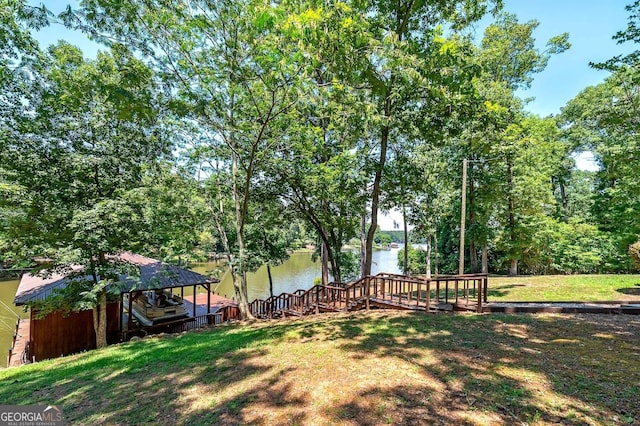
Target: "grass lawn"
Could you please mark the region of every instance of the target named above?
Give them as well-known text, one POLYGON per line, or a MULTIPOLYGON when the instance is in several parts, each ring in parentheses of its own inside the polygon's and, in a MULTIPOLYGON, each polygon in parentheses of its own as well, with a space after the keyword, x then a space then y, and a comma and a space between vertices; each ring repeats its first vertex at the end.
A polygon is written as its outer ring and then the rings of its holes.
POLYGON ((602 301, 619 300, 640 301, 640 275, 546 275, 548 276, 489 277, 489 302, 514 301, 602 301))
POLYGON ((290 424, 339 425, 414 424, 632 424, 640 422, 640 317, 620 315, 526 315, 422 314, 391 311, 374 311, 349 314, 333 314, 301 319, 234 325, 169 337, 146 339, 66 358, 0 371, 0 403, 5 404, 60 404, 70 424, 76 424, 290 424))

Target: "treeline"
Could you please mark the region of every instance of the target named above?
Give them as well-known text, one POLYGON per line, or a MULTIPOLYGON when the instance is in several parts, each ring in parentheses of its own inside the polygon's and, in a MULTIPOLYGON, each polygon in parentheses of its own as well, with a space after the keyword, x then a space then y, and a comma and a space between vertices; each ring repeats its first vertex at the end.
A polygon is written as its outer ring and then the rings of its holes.
POLYGON ((468 271, 488 270, 531 273, 624 272, 632 269, 626 247, 640 235, 638 221, 637 66, 616 61, 607 65, 616 72, 604 83, 581 94, 556 117, 541 118, 527 113, 515 90, 528 87, 550 58, 570 47, 566 33, 551 38, 543 51, 533 45, 537 21, 520 22, 492 1, 358 2, 317 2, 173 1, 159 7, 147 1, 114 2, 90 0, 78 10, 69 9, 55 18, 103 43, 106 49, 88 60, 79 49, 63 41, 42 52, 29 31, 48 24, 51 12, 13 0, 1 16, 0 79, 2 86, 0 127, 0 253, 15 260, 44 255, 62 269, 73 263, 100 272, 77 303, 95 307, 107 299, 107 281, 96 278, 113 276, 114 267, 106 254, 127 249, 166 259, 182 259, 195 253, 222 252, 227 259, 242 312, 247 313, 246 271, 285 260, 289 249, 315 243, 322 263, 322 280, 345 280, 370 273, 380 209, 400 208, 418 240, 426 242, 441 272, 456 272, 460 229, 462 162, 468 158, 466 246, 468 271), (572 153, 590 149, 601 167, 595 174, 575 170, 572 153), (495 18, 476 42, 471 25, 490 13, 495 18), (353 237, 361 241, 360 255, 340 250, 353 237))

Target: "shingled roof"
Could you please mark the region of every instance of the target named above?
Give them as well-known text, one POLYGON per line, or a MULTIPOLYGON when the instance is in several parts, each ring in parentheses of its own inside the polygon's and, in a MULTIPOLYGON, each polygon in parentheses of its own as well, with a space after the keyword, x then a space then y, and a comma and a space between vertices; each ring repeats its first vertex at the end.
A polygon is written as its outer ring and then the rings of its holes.
MULTIPOLYGON (((214 283, 218 282, 218 280, 176 266, 165 264, 158 260, 128 252, 123 252, 112 257, 138 266, 140 272, 139 279, 133 280, 124 275, 120 276, 122 286, 120 291, 124 293, 134 290, 142 290, 168 288, 214 283)), ((24 274, 21 280, 14 299, 15 305, 21 305, 38 300, 43 300, 50 296, 54 289, 63 288, 70 282, 70 278, 66 275, 55 273, 49 274, 45 271, 35 274, 24 274)), ((74 266, 71 272, 76 273, 80 271, 82 267, 74 266)), ((85 279, 91 279, 88 275, 85 279)))

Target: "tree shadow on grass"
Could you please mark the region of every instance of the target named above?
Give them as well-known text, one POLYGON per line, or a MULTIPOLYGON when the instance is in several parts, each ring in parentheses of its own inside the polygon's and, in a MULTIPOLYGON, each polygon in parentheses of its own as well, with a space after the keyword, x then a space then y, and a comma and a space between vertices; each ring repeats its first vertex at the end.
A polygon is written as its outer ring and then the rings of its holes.
POLYGON ((14 404, 61 404, 69 423, 94 424, 354 424, 422 424, 607 423, 640 422, 640 318, 620 315, 472 315, 392 313, 380 312, 320 316, 303 320, 277 321, 150 339, 69 358, 61 363, 29 366, 4 373, 0 386, 0 401, 14 404))
MULTIPOLYGON (((406 314, 401 316, 366 318, 362 334, 342 345, 356 357, 365 357, 373 353, 380 358, 395 359, 406 368, 417 366, 425 378, 425 385, 393 386, 376 386, 362 392, 355 398, 342 404, 333 414, 336 421, 349 421, 355 424, 415 424, 422 418, 422 422, 437 424, 475 424, 483 416, 488 423, 538 422, 582 424, 586 422, 627 422, 640 421, 640 366, 630 369, 633 358, 628 363, 620 359, 631 355, 640 348, 640 324, 632 324, 633 332, 629 331, 629 320, 619 316, 618 330, 611 324, 603 324, 603 316, 487 316, 406 314), (622 349, 621 353, 612 352, 613 346, 622 349)), ((351 319, 348 328, 353 331, 360 321, 351 319)))
MULTIPOLYGON (((186 333, 178 336, 147 339, 140 342, 121 344, 103 351, 94 351, 69 357, 55 364, 45 362, 8 371, 0 386, 0 402, 14 404, 50 404, 61 405, 68 423, 95 424, 244 424, 260 421, 262 414, 245 410, 245 406, 258 404, 264 407, 274 407, 279 410, 304 403, 304 395, 293 395, 291 385, 280 383, 279 378, 292 372, 260 361, 267 350, 263 345, 278 339, 288 330, 290 326, 273 324, 268 327, 248 328, 229 327, 211 331, 186 333)), ((303 421, 303 413, 293 410, 291 418, 299 422, 303 421)))
POLYGON ((636 284, 635 283, 635 287, 631 287, 623 288, 616 289, 617 292, 629 295, 633 295, 640 296, 640 283, 636 284))
POLYGON ((526 287, 526 284, 508 284, 510 285, 505 285, 489 286, 487 291, 487 295, 489 298, 494 297, 503 297, 509 294, 511 289, 522 287, 526 287))

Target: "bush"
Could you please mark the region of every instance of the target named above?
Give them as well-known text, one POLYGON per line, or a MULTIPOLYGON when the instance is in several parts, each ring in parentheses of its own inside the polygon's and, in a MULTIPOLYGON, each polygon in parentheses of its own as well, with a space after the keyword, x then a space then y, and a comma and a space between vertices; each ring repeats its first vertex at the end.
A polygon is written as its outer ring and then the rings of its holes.
MULTIPOLYGON (((408 250, 408 274, 418 274, 425 273, 426 269, 426 262, 427 252, 420 248, 415 248, 409 245, 408 250)), ((404 249, 400 249, 398 253, 398 266, 402 272, 404 270, 404 249)))

